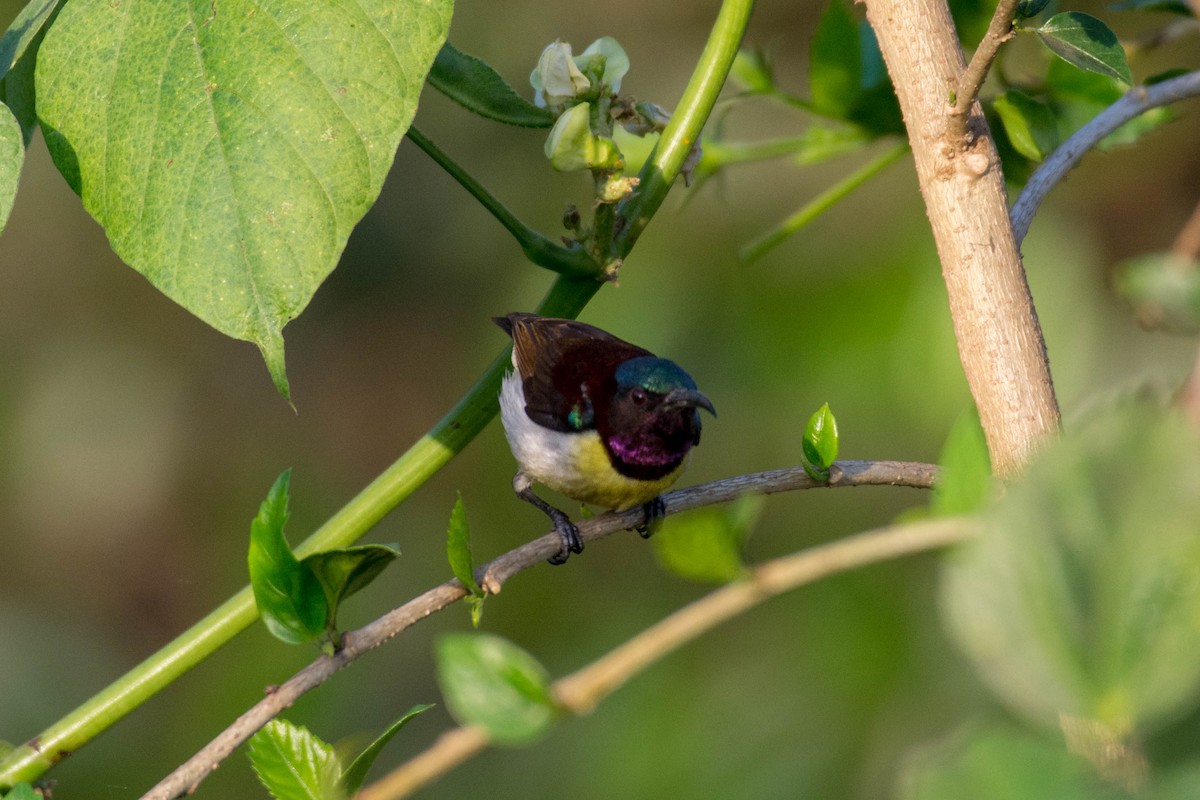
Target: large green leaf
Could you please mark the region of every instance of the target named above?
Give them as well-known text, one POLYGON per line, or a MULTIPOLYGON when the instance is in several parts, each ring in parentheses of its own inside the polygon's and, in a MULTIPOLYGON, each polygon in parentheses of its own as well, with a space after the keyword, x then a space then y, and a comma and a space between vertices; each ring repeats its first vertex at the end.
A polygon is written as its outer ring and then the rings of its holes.
POLYGON ((287 397, 282 328, 300 313, 337 262, 352 229, 375 200, 414 112, 425 77, 448 29, 452 0, 203 0, 74 0, 65 6, 41 45, 36 72, 39 112, 54 161, 106 231, 115 251, 163 292, 222 333, 258 344, 279 390, 287 397))
POLYGON ((269 722, 248 741, 247 754, 259 779, 276 800, 339 800, 347 795, 341 785, 341 764, 331 746, 301 726, 279 719, 269 722))
POLYGON ((1197 707, 1200 690, 1200 538, 1200 436, 1183 421, 1161 411, 1126 406, 1081 425, 1050 446, 987 512, 985 534, 960 549, 945 567, 942 606, 952 632, 989 686, 1013 709, 1041 723, 1057 727, 1063 714, 1094 720, 1119 732, 1131 730, 1144 734, 1197 707))

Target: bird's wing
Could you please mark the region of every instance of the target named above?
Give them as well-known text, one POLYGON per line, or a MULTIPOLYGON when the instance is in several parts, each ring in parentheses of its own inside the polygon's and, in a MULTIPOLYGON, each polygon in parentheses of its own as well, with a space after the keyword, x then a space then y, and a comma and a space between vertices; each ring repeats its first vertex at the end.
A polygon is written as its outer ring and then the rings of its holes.
POLYGON ((611 376, 617 364, 627 359, 651 353, 590 325, 571 320, 541 317, 526 313, 512 313, 495 321, 513 337, 515 365, 523 380, 527 415, 543 426, 566 431, 587 429, 594 426, 592 402, 601 384, 611 376))

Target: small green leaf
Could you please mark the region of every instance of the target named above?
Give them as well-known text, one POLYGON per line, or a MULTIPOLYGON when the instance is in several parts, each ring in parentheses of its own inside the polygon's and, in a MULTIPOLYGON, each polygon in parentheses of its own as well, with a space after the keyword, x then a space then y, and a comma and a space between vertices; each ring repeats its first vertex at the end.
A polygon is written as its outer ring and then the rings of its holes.
POLYGON ((528 744, 542 737, 559 713, 550 693, 548 679, 543 667, 527 652, 500 637, 482 634, 454 634, 441 637, 436 646, 438 680, 450 712, 462 724, 478 724, 485 728, 493 743, 515 746, 528 744))
POLYGON ((432 703, 415 705, 357 756, 346 770, 342 779, 342 785, 347 795, 353 795, 362 784, 370 768, 384 747, 407 723, 420 714, 433 707, 432 703))
POLYGON ((484 593, 475 580, 473 561, 470 546, 470 531, 464 503, 460 492, 450 514, 447 538, 447 554, 450 566, 454 575, 474 597, 482 597, 484 593))
POLYGON ((536 106, 522 97, 489 65, 479 58, 459 51, 447 42, 438 53, 429 76, 430 84, 466 109, 486 118, 520 127, 547 128, 552 126, 556 117, 550 110, 536 106))
POLYGON ((1134 81, 1123 50, 1115 34, 1101 21, 1084 13, 1071 11, 1056 14, 1034 31, 1043 44, 1062 59, 1081 69, 1107 75, 1131 85, 1134 81))
POLYGON ((1010 90, 994 100, 995 109, 1001 120, 1012 146, 1022 155, 1034 161, 1041 161, 1059 145, 1058 121, 1049 107, 1017 90, 1010 90))
POLYGON ((1036 16, 1042 12, 1049 3, 1049 0, 1019 0, 1014 18, 1019 20, 1028 19, 1036 16))
POLYGON ((964 732, 945 743, 923 750, 910 760, 902 776, 901 800, 1036 800, 1116 800, 1124 795, 1108 789, 1094 778, 1087 762, 1069 752, 1061 742, 1007 726, 998 726, 991 728, 964 732))
POLYGON ((14 203, 24 159, 25 150, 22 130, 19 123, 7 106, 0 104, 0 231, 3 231, 14 203))
POLYGON ((809 81, 813 107, 822 113, 837 119, 847 119, 862 86, 862 67, 858 23, 846 0, 830 0, 817 25, 810 46, 809 81))
POLYGON ((367 544, 312 554, 301 560, 301 566, 310 568, 323 589, 327 603, 326 628, 332 628, 336 623, 337 611, 341 601, 367 586, 389 565, 399 556, 399 551, 393 547, 377 544, 367 544))
POLYGON ((248 561, 251 584, 260 614, 271 633, 285 642, 296 644, 314 641, 327 630, 329 608, 324 590, 310 566, 297 560, 287 543, 283 532, 288 516, 290 469, 283 472, 272 487, 257 516, 252 523, 248 561))
POLYGON ((270 721, 249 739, 247 753, 255 772, 262 783, 276 800, 340 800, 347 796, 341 785, 341 765, 332 747, 305 728, 280 719, 270 721))
POLYGON ((23 782, 15 785, 13 788, 3 795, 4 800, 42 800, 42 796, 37 793, 31 784, 23 782))
POLYGON ((931 503, 933 514, 941 516, 951 516, 975 513, 983 509, 991 495, 992 479, 989 453, 985 436, 976 412, 973 409, 961 415, 950 430, 939 458, 941 469, 939 478, 934 487, 931 503))
POLYGON ((684 515, 670 517, 663 521, 662 529, 651 540, 657 560, 666 569, 688 580, 707 583, 725 583, 744 577, 747 573, 742 554, 742 549, 762 507, 762 497, 746 496, 724 509, 707 509, 684 515))
POLYGON ((803 452, 805 461, 815 469, 824 479, 828 477, 828 469, 836 460, 839 445, 836 421, 827 402, 809 418, 803 440, 803 452))

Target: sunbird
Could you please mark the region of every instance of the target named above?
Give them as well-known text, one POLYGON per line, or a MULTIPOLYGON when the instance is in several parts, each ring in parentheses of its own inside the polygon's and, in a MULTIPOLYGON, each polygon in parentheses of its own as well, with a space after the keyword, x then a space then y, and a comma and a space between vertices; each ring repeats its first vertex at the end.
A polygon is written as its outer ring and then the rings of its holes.
POLYGON ((500 398, 502 425, 519 469, 512 482, 516 495, 548 515, 562 541, 561 550, 548 562, 559 565, 585 547, 577 527, 564 512, 546 502, 533 491, 534 482, 577 500, 620 512, 642 504, 646 513, 639 532, 648 537, 665 511, 660 495, 680 477, 691 449, 701 441, 700 408, 716 416, 712 402, 698 390, 694 379, 678 365, 593 326, 576 321, 516 312, 493 319, 513 340, 513 370, 503 380, 500 398))

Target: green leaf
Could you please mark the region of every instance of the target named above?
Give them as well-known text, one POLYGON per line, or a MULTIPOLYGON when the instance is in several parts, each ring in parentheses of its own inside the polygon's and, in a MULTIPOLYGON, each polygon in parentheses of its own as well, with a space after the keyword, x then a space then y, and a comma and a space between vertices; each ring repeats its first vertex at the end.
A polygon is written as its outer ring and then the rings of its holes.
POLYGON ((910 760, 903 774, 900 796, 903 800, 1049 800, 1116 800, 1122 795, 1106 788, 1093 777, 1087 762, 1069 752, 1061 742, 1004 726, 963 732, 947 743, 926 749, 910 760))
POLYGON ((747 573, 742 554, 742 549, 762 507, 763 499, 757 496, 746 496, 724 509, 707 509, 684 515, 670 517, 663 521, 662 529, 651 540, 657 560, 666 569, 688 580, 709 583, 725 583, 744 577, 747 573))
POLYGON ((1017 90, 1010 90, 994 100, 995 109, 1001 120, 1012 146, 1022 155, 1034 161, 1041 161, 1059 145, 1058 121, 1049 107, 1017 90))
POLYGON ((482 596, 483 592, 475 580, 473 562, 470 546, 470 530, 462 497, 460 492, 450 514, 447 538, 447 554, 449 563, 454 575, 473 596, 482 596))
POLYGON ((449 523, 447 538, 447 556, 453 573, 469 592, 466 602, 470 610, 473 626, 478 627, 482 618, 483 604, 486 597, 485 593, 475 580, 472 554, 470 548, 470 532, 464 504, 460 493, 452 510, 449 523))
POLYGON ((0 105, 0 232, 4 229, 16 196, 25 153, 23 134, 19 123, 7 106, 0 105))
POLYGON ((24 55, 31 46, 35 46, 35 41, 42 31, 47 21, 55 12, 60 0, 31 0, 16 17, 0 38, 0 77, 4 76, 24 55))
POLYGON ((42 800, 42 796, 37 793, 31 784, 23 782, 15 785, 13 788, 3 795, 4 800, 42 800))
POLYGON ((301 567, 310 569, 324 591, 327 605, 326 627, 331 629, 336 623, 337 611, 341 601, 368 585, 389 565, 400 555, 396 548, 377 544, 367 544, 312 554, 301 560, 301 567))
POLYGON ((1032 18, 1044 11, 1050 0, 1019 0, 1014 18, 1020 20, 1032 18))
POLYGON ((1188 334, 1200 333, 1200 261, 1180 257, 1170 253, 1158 253, 1144 255, 1124 262, 1116 268, 1116 290, 1133 307, 1140 325, 1147 328, 1153 328, 1188 334))
POLYGON ((1114 33, 1101 21, 1084 13, 1071 11, 1056 14, 1034 31, 1045 46, 1061 58, 1081 69, 1107 75, 1131 85, 1133 80, 1123 49, 1114 33))
POLYGON ((1056 728, 1062 714, 1093 720, 1119 731, 1135 730, 1142 736, 1197 707, 1200 681, 1200 592, 1193 591, 1200 583, 1200 436, 1177 416, 1128 404, 1081 424, 1044 449, 1026 471, 986 513, 984 534, 960 548, 944 568, 941 596, 942 611, 954 638, 995 694, 1012 709, 1037 722, 1056 728))
POLYGON ((521 97, 493 68, 479 58, 462 52, 446 42, 439 51, 429 74, 430 84, 466 109, 486 118, 514 126, 542 128, 552 127, 556 117, 549 109, 539 107, 521 97))
POLYGON ((347 795, 353 795, 362 784, 370 768, 386 744, 413 718, 433 707, 432 703, 415 705, 357 756, 346 770, 342 779, 342 785, 347 795))
POLYGON ((940 475, 933 489, 931 508, 935 515, 951 516, 977 513, 984 508, 991 495, 992 481, 990 458, 985 436, 977 413, 972 409, 960 416, 951 429, 939 457, 940 475))
POLYGON ((288 515, 288 496, 291 470, 285 470, 276 481, 252 523, 248 561, 251 585, 260 614, 271 633, 285 642, 296 644, 311 642, 326 632, 329 620, 329 608, 324 589, 309 565, 298 561, 286 541, 283 531, 288 515))
POLYGON ((48 27, 58 13, 60 1, 34 0, 21 12, 0 41, 0 99, 8 107, 21 125, 25 147, 29 146, 38 123, 35 105, 34 71, 38 52, 48 27))
POLYGON ((481 634, 453 634, 441 637, 436 646, 438 680, 450 712, 462 724, 477 724, 485 728, 490 739, 497 744, 515 746, 531 743, 544 735, 559 712, 550 694, 548 679, 542 666, 524 650, 497 636, 481 634))
POLYGON ((36 62, 37 108, 52 158, 107 234, 116 253, 172 299, 222 333, 257 344, 282 395, 288 396, 281 329, 305 308, 318 286, 336 265, 351 231, 376 199, 414 113, 424 79, 447 33, 452 0, 301 1, 197 0, 150 4, 71 0, 49 29, 36 62))
POLYGON ((280 719, 270 721, 249 739, 247 753, 255 772, 263 784, 276 800, 340 800, 348 796, 341 786, 341 765, 332 747, 305 728, 280 719))
POLYGON ((807 472, 809 465, 816 470, 822 480, 828 478, 828 469, 836 460, 839 442, 836 422, 827 402, 809 418, 803 440, 803 452, 807 472))
POLYGON ((837 119, 847 118, 861 87, 862 71, 858 23, 846 0, 831 0, 818 22, 810 46, 809 80, 812 103, 816 110, 837 119))

